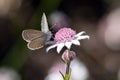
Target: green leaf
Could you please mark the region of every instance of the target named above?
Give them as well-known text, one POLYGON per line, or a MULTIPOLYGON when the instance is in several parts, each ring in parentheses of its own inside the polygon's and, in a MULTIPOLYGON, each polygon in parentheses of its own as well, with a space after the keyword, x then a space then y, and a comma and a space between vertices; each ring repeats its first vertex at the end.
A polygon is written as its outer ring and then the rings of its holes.
POLYGON ((62 72, 60 71, 59 71, 63 78, 65 80, 65 78, 62 72))

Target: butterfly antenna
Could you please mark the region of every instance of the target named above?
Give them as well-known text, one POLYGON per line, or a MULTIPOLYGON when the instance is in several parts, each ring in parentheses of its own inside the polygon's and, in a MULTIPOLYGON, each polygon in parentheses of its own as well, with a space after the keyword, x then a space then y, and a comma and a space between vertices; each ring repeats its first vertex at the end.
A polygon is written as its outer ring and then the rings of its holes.
POLYGON ((53 27, 50 27, 50 30, 54 28, 55 26, 56 28, 57 23, 51 26, 53 27))

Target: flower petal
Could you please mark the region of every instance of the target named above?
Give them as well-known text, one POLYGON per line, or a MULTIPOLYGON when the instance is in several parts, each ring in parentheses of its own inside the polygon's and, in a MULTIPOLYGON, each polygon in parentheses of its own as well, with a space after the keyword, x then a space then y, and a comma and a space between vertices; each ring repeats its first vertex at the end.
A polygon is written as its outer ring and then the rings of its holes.
POLYGON ((77 40, 72 40, 72 43, 76 45, 80 45, 80 42, 77 40))
POLYGON ((85 39, 89 39, 89 36, 88 35, 82 35, 84 36, 79 36, 78 35, 77 40, 85 39))
POLYGON ((50 46, 46 49, 46 53, 47 52, 51 49, 57 46, 57 44, 55 44, 50 46))
POLYGON ((79 32, 79 33, 74 36, 77 37, 78 37, 85 33, 85 31, 81 31, 83 32, 79 32))
POLYGON ((70 49, 72 44, 72 42, 66 42, 65 45, 68 49, 70 49))
POLYGON ((57 52, 60 53, 60 52, 64 46, 64 43, 60 43, 58 44, 57 45, 57 52))

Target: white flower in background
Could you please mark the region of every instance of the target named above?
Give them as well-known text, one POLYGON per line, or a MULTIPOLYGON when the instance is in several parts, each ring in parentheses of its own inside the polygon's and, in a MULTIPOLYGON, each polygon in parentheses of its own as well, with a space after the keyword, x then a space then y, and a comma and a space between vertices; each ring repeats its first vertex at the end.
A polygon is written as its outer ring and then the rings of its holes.
MULTIPOLYGON (((72 68, 70 80, 87 80, 89 76, 89 74, 88 70, 84 64, 76 58, 74 59, 73 60, 71 63, 70 67, 72 68)), ((63 62, 56 62, 53 66, 49 71, 48 75, 46 76, 44 80, 63 80, 63 79, 59 71, 61 71, 65 76, 65 66, 63 62)))
POLYGON ((68 49, 70 49, 72 44, 76 45, 80 45, 79 39, 80 40, 85 39, 89 39, 89 36, 87 35, 82 35, 86 32, 83 32, 85 31, 79 32, 77 35, 75 31, 70 28, 62 28, 55 34, 55 38, 54 39, 56 43, 47 48, 47 52, 51 49, 57 47, 57 52, 60 53, 60 52, 65 45, 68 49))
POLYGON ((19 74, 15 71, 13 69, 2 67, 4 68, 0 68, 0 80, 21 80, 19 74))

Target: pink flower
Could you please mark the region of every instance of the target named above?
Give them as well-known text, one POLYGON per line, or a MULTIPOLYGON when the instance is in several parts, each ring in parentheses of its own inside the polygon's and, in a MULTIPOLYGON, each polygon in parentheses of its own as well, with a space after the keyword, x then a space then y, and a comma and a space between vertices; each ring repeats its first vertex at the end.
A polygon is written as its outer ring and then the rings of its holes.
POLYGON ((76 32, 70 28, 64 28, 60 29, 55 35, 55 39, 54 37, 55 41, 60 42, 65 41, 63 42, 67 41, 66 42, 71 40, 73 36, 74 37, 76 33, 76 32))
POLYGON ((57 47, 57 52, 60 53, 60 52, 65 45, 68 49, 70 49, 72 44, 76 45, 80 45, 80 44, 79 40, 84 39, 89 39, 89 36, 87 35, 81 35, 85 33, 84 31, 80 32, 79 32, 77 35, 75 31, 70 28, 61 28, 55 35, 54 41, 56 42, 56 43, 47 48, 47 52, 51 49, 57 47))
POLYGON ((66 62, 70 62, 71 61, 75 58, 76 54, 74 51, 66 50, 65 50, 62 55, 62 59, 66 62))

